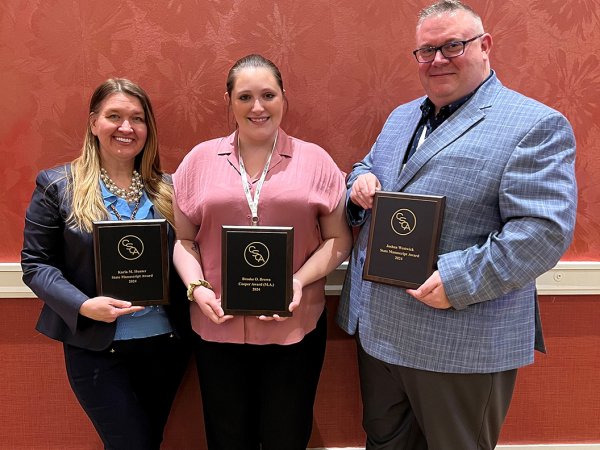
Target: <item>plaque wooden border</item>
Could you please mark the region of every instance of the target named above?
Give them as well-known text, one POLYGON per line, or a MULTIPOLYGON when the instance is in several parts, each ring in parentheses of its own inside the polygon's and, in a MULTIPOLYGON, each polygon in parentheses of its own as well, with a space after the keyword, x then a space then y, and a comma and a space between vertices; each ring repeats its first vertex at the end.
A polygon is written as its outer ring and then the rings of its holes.
POLYGON ((167 221, 163 219, 151 219, 147 220, 99 221, 93 222, 93 236, 96 284, 97 294, 129 301, 134 305, 144 306, 153 305, 163 305, 169 303, 169 259, 167 229, 167 221), (133 236, 143 243, 143 252, 138 258, 129 260, 124 257, 125 252, 120 251, 119 246, 122 240, 129 236, 133 236), (118 236, 122 236, 115 247, 102 245, 101 242, 113 243, 118 236), (143 239, 139 238, 140 233, 151 234, 143 239), (112 263, 107 267, 108 262, 112 263))
POLYGON ((432 274, 436 267, 438 250, 445 206, 445 196, 411 194, 398 192, 379 191, 375 193, 367 247, 366 259, 363 271, 363 279, 408 288, 417 288, 432 274), (402 210, 408 210, 404 224, 407 230, 395 229, 391 211, 395 214, 402 210), (423 221, 425 221, 425 234, 420 232, 423 221), (419 210, 417 216, 410 208, 419 210), (414 219, 414 225, 412 231, 410 222, 414 219), (403 236, 397 231, 406 232, 403 236), (411 236, 415 229, 418 232, 411 236))
POLYGON ((293 316, 288 308, 293 295, 292 281, 293 271, 293 252, 294 232, 293 227, 259 226, 222 226, 222 262, 221 279, 222 283, 221 296, 222 307, 225 314, 240 315, 278 315, 284 317, 293 316), (282 260, 272 259, 259 268, 248 268, 244 255, 237 255, 238 261, 233 260, 231 239, 239 239, 253 242, 258 235, 263 240, 271 238, 279 241, 285 248, 276 248, 275 253, 284 255, 282 260), (264 307, 256 307, 261 301, 257 298, 261 295, 267 295, 272 286, 277 293, 276 297, 284 297, 265 300, 264 307), (246 278, 242 281, 240 273, 232 274, 233 270, 228 270, 229 262, 236 263, 235 268, 248 270, 246 278), (247 300, 253 307, 244 308, 239 305, 242 300, 247 300), (236 296, 236 301, 229 297, 236 296), (251 289, 259 289, 253 293, 251 289), (258 280, 249 280, 256 277, 258 280), (240 286, 241 281, 244 285, 240 286), (267 287, 266 291, 262 288, 267 287))

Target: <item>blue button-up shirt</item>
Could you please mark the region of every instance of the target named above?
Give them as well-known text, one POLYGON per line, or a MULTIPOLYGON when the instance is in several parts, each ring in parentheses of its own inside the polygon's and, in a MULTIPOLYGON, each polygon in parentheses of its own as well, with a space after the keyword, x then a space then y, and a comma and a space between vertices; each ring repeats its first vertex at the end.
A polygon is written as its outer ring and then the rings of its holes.
MULTIPOLYGON (((173 329, 166 314, 163 307, 159 306, 147 306, 141 311, 127 315, 121 316, 117 319, 117 325, 114 340, 121 340, 141 338, 170 333, 173 329)), ((134 204, 130 203, 110 192, 106 187, 102 181, 100 181, 101 188, 104 204, 110 214, 112 220, 119 220, 110 207, 111 204, 124 220, 129 220, 135 208, 134 204)), ((134 218, 140 220, 153 218, 153 204, 144 191, 140 200, 139 207, 134 218)))

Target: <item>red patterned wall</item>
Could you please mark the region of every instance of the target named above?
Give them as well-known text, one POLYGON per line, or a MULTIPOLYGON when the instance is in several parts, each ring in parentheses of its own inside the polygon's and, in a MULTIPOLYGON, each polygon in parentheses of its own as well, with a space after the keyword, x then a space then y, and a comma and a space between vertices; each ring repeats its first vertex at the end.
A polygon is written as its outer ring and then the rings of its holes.
MULTIPOLYGON (((139 82, 149 92, 157 112, 162 155, 166 168, 172 170, 196 142, 225 134, 230 128, 223 97, 226 73, 233 61, 247 53, 260 52, 275 61, 282 69, 290 106, 284 125, 290 134, 318 143, 328 150, 345 171, 366 153, 392 107, 422 94, 413 58, 415 14, 428 1, 360 0, 247 1, 241 0, 106 0, 101 2, 12 0, 0 3, 0 71, 3 89, 0 111, 0 159, 2 166, 0 181, 0 227, 6 235, 0 242, 0 259, 16 261, 21 241, 21 224, 37 170, 75 158, 80 148, 88 98, 94 87, 110 76, 125 76, 139 82)), ((600 136, 600 57, 599 0, 544 0, 495 2, 479 0, 471 2, 496 40, 491 61, 503 83, 552 106, 566 114, 574 126, 578 143, 577 171, 580 189, 577 235, 566 259, 597 260, 600 253, 600 173, 600 136)))
MULTIPOLYGON (((101 2, 66 0, 8 0, 0 3, 0 78, 3 86, 0 107, 0 261, 17 262, 22 240, 23 216, 39 169, 71 160, 78 154, 82 139, 88 99, 94 87, 110 76, 124 76, 139 82, 150 94, 157 113, 162 156, 166 168, 171 172, 194 143, 227 133, 232 128, 223 100, 226 71, 237 58, 251 52, 262 53, 281 66, 290 107, 283 125, 290 134, 323 145, 345 171, 367 152, 389 112, 396 105, 422 94, 413 58, 415 14, 428 0, 281 0, 277 2, 262 0, 105 0, 101 2)), ((580 192, 576 236, 566 260, 599 260, 600 250, 600 143, 600 27, 600 0, 508 0, 501 2, 472 0, 495 40, 491 64, 505 84, 558 109, 572 121, 578 142, 577 173, 580 192)), ((551 352, 521 372, 517 394, 502 437, 504 442, 600 442, 600 396, 591 387, 600 385, 600 321, 598 297, 546 297, 541 304, 551 352)), ((92 430, 70 393, 64 376, 59 345, 39 335, 32 329, 40 301, 0 299, 0 449, 53 448, 99 448, 92 430)), ((353 343, 332 324, 325 370, 322 378, 312 445, 340 446, 361 444, 359 401, 353 343)), ((168 449, 201 449, 197 385, 190 373, 178 398, 167 432, 168 449)))

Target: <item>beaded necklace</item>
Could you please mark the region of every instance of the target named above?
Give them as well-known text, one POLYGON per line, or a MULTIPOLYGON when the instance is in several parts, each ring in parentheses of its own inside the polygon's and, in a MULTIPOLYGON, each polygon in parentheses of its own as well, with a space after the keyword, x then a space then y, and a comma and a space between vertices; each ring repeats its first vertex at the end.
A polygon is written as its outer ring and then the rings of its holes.
POLYGON ((109 191, 113 194, 131 203, 139 203, 144 187, 140 174, 135 170, 133 170, 131 184, 128 189, 119 188, 108 175, 107 171, 103 167, 100 170, 100 177, 109 191))

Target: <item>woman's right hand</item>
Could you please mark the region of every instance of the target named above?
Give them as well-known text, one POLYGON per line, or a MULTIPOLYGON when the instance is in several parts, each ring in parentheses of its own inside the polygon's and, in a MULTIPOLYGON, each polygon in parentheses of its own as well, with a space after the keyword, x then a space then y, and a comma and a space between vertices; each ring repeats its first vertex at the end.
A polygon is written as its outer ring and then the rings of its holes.
POLYGON ((115 321, 120 316, 133 313, 144 309, 144 306, 132 306, 131 302, 125 301, 103 296, 99 296, 88 299, 84 302, 79 309, 79 313, 84 316, 94 320, 110 323, 115 321))
POLYGON ((220 324, 234 317, 232 315, 225 315, 225 314, 221 306, 221 301, 216 298, 213 291, 203 286, 200 286, 194 289, 193 294, 195 303, 199 306, 204 315, 216 324, 220 324))

